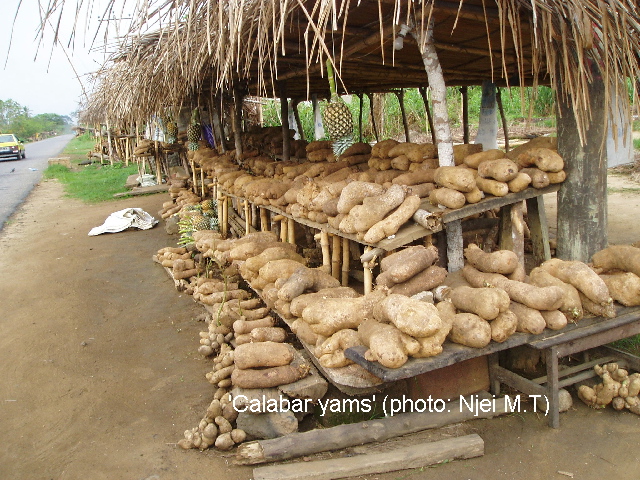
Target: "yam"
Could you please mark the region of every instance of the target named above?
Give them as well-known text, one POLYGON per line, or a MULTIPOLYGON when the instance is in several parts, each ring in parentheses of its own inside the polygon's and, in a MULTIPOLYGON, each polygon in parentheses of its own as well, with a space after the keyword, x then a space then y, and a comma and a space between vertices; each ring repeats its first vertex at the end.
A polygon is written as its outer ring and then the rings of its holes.
POLYGON ((482 162, 505 158, 505 154, 502 150, 498 149, 492 149, 481 152, 475 153, 468 155, 464 158, 463 163, 467 166, 471 168, 477 169, 482 162))
POLYGON ((543 332, 546 326, 546 322, 540 311, 517 302, 511 302, 509 310, 511 310, 516 316, 518 320, 517 331, 520 332, 535 334, 539 334, 543 332))
POLYGON ((507 183, 487 178, 476 177, 476 183, 478 188, 484 192, 491 195, 498 197, 503 197, 509 193, 509 187, 507 183))
POLYGON ((577 261, 566 261, 559 259, 551 259, 544 262, 540 267, 544 269, 557 278, 567 283, 571 284, 575 287, 594 303, 604 306, 613 303, 608 290, 604 281, 588 266, 585 263, 577 261))
POLYGON ((476 182, 474 174, 471 169, 460 167, 444 166, 439 168, 435 171, 434 178, 435 183, 443 187, 467 193, 473 191, 476 186, 476 182))
POLYGON ((518 258, 515 252, 507 250, 501 250, 490 253, 486 253, 475 244, 471 243, 464 250, 464 255, 468 262, 474 267, 483 272, 505 274, 505 275, 513 273, 518 265, 518 258))
POLYGON ((410 186, 425 183, 434 183, 435 169, 427 169, 425 170, 418 170, 410 173, 406 173, 398 176, 393 179, 391 183, 410 186))
POLYGON ((281 343, 286 340, 286 332, 283 328, 270 326, 266 326, 264 327, 257 327, 251 330, 249 334, 251 342, 274 342, 281 343))
POLYGON ((301 317, 304 309, 310 304, 328 298, 355 298, 361 296, 355 290, 349 287, 339 287, 333 288, 323 289, 313 293, 303 294, 295 298, 291 301, 290 310, 291 314, 297 317, 301 317))
POLYGON ((412 357, 419 358, 428 358, 440 354, 443 349, 442 345, 449 334, 452 326, 452 322, 447 320, 443 320, 443 327, 433 335, 428 337, 422 337, 416 338, 420 345, 420 349, 418 352, 411 354, 412 357))
POLYGON ((563 313, 558 310, 552 311, 542 311, 540 312, 544 319, 546 324, 546 327, 552 330, 559 330, 564 328, 567 324, 567 317, 563 313))
POLYGON ((380 323, 373 319, 369 319, 362 322, 358 328, 358 333, 363 344, 369 347, 364 357, 370 361, 376 361, 385 367, 390 368, 398 368, 405 364, 408 359, 408 356, 417 353, 420 349, 420 343, 416 340, 408 335, 404 334, 393 325, 380 323))
POLYGON ((640 277, 633 273, 629 272, 624 273, 610 274, 608 275, 604 274, 600 275, 607 286, 612 298, 627 307, 640 305, 640 277))
POLYGON ((464 193, 467 204, 468 203, 472 204, 480 202, 483 198, 485 198, 484 192, 482 191, 477 187, 475 189, 470 192, 466 193, 464 193))
POLYGON ((319 269, 312 269, 305 267, 301 267, 293 273, 278 291, 278 298, 284 301, 289 302, 306 291, 316 291, 328 288, 335 288, 340 287, 340 281, 334 278, 330 275, 319 269))
POLYGON ((449 334, 449 338, 452 342, 475 348, 483 348, 489 344, 491 340, 491 328, 488 322, 475 314, 469 313, 459 313, 453 316, 452 326, 449 334))
POLYGON ((533 309, 540 310, 557 310, 562 304, 564 290, 562 288, 554 286, 544 287, 537 287, 533 285, 516 281, 510 280, 500 274, 484 273, 479 271, 472 266, 468 264, 463 267, 463 275, 470 285, 478 288, 490 286, 500 288, 506 291, 509 296, 513 301, 521 303, 533 309))
MULTIPOLYGON (((234 361, 237 369, 246 369, 268 367, 276 367, 290 364, 293 360, 294 356, 294 350, 292 346, 284 343, 270 342, 261 342, 257 343, 248 343, 237 346, 234 352, 234 361)), ((248 388, 259 388, 257 387, 245 387, 248 388)))
POLYGON ((380 264, 382 272, 387 274, 390 280, 395 284, 405 282, 415 275, 432 265, 438 260, 438 251, 436 247, 432 245, 428 247, 420 246, 411 246, 403 249, 382 259, 380 264))
POLYGON ((310 324, 312 330, 317 334, 328 337, 339 330, 347 328, 356 328, 367 318, 372 318, 374 308, 380 300, 384 297, 384 293, 375 291, 370 294, 359 298, 329 298, 308 305, 302 312, 302 318, 310 324))
POLYGON ((530 283, 539 287, 558 286, 564 290, 563 302, 559 309, 573 321, 579 321, 583 316, 583 309, 578 290, 574 286, 559 279, 552 275, 546 270, 537 266, 530 272, 529 279, 530 283))
MULTIPOLYGON (((291 365, 284 365, 275 367, 260 369, 242 369, 236 368, 231 377, 232 385, 242 388, 270 388, 292 383, 304 377, 308 373, 308 369, 302 366, 298 367, 291 365)), ((254 344, 244 344, 248 346, 254 344)), ((260 343, 255 345, 261 345, 260 343)))
POLYGON ((512 180, 507 183, 510 192, 516 193, 524 190, 529 187, 532 181, 530 176, 523 172, 519 172, 512 180))
POLYGON ((402 225, 408 221, 418 209, 421 203, 421 198, 416 195, 408 195, 397 209, 385 218, 374 224, 367 232, 364 237, 364 242, 374 244, 389 236, 395 235, 402 225))
POLYGON ((500 313, 497 318, 490 323, 492 340, 496 342, 501 343, 505 341, 516 332, 518 323, 518 318, 512 311, 508 310, 507 311, 500 313))
POLYGON ((340 195, 337 206, 338 212, 346 214, 355 206, 361 204, 365 197, 381 195, 384 191, 384 187, 375 183, 355 181, 350 183, 344 187, 340 195))
POLYGON ((550 183, 550 180, 548 174, 536 168, 524 168, 519 171, 528 175, 531 179, 531 186, 538 189, 547 187, 550 183))
POLYGON ((640 249, 631 245, 612 245, 592 255, 592 260, 593 266, 604 271, 615 270, 620 270, 633 273, 640 277, 640 249))
POLYGON ((450 209, 457 209, 461 208, 465 205, 466 201, 464 193, 450 188, 437 188, 432 190, 429 196, 429 201, 434 205, 441 205, 450 209))
POLYGON ((405 194, 403 188, 399 185, 391 185, 384 194, 375 196, 371 196, 364 198, 362 205, 357 205, 351 209, 348 216, 352 218, 353 226, 357 232, 365 232, 370 229, 373 225, 380 221, 391 211, 400 205, 404 202, 405 194))
POLYGON ((554 150, 547 148, 532 148, 518 155, 515 161, 523 168, 531 166, 534 166, 545 172, 550 172, 554 173, 562 171, 564 167, 564 162, 562 157, 554 150))
POLYGON ((302 341, 310 345, 315 345, 317 342, 319 337, 316 333, 312 331, 308 323, 301 319, 302 318, 298 318, 292 322, 290 327, 293 333, 302 341))
POLYGON ((460 286, 451 290, 450 299, 453 304, 457 309, 462 311, 476 314, 485 320, 493 320, 497 318, 499 314, 508 310, 510 302, 510 297, 505 291, 499 288, 475 288, 467 286, 460 286))
POLYGON ((395 294, 391 294, 384 298, 373 312, 376 319, 384 323, 391 323, 402 332, 413 337, 428 337, 433 335, 444 326, 443 322, 440 318, 437 308, 432 304, 412 299, 403 295, 395 294))
POLYGON ((348 329, 344 329, 338 331, 328 338, 317 347, 315 353, 318 358, 321 365, 327 368, 337 368, 346 366, 354 362, 344 357, 344 350, 355 346, 362 345, 359 334, 356 330, 348 329))
POLYGON ((509 159, 504 158, 500 159, 492 160, 487 160, 479 164, 478 169, 478 175, 483 178, 490 178, 502 182, 508 182, 514 179, 518 173, 518 165, 509 159))
POLYGON ((406 281, 395 285, 390 288, 390 293, 411 296, 421 292, 430 290, 442 284, 446 278, 448 272, 445 268, 433 265, 420 272, 406 281))

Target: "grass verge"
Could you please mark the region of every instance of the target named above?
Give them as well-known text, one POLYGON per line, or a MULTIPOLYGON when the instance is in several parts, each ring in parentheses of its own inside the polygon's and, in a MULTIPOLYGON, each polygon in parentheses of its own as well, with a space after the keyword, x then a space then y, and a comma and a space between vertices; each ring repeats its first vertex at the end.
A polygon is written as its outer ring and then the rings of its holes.
POLYGON ((61 155, 71 157, 72 169, 59 165, 51 165, 43 173, 43 179, 56 179, 64 185, 65 192, 68 197, 77 198, 88 203, 96 203, 113 199, 113 194, 125 191, 124 185, 128 176, 137 173, 137 168, 135 164, 125 167, 119 164, 113 166, 96 164, 84 166, 78 166, 79 162, 86 159, 87 152, 93 149, 94 141, 92 135, 86 134, 70 140, 61 155))

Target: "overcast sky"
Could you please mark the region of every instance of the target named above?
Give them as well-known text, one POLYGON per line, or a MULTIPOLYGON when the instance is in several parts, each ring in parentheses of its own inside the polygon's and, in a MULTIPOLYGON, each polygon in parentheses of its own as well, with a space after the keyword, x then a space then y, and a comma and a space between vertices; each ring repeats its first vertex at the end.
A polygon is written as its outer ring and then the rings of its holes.
MULTIPOLYGON (((62 115, 69 115, 77 110, 82 96, 82 88, 61 47, 52 47, 52 29, 48 31, 44 42, 39 49, 36 37, 39 23, 38 0, 23 0, 15 25, 11 47, 9 52, 10 28, 19 0, 2 0, 2 12, 3 26, 0 30, 0 100, 12 99, 29 109, 33 115, 43 113, 56 113, 62 115)), ((92 37, 98 20, 99 10, 90 19, 89 29, 93 27, 91 34, 79 33, 74 45, 67 48, 67 43, 72 26, 71 15, 67 15, 61 27, 65 48, 85 87, 89 89, 87 74, 96 71, 102 62, 103 54, 96 52, 90 53, 92 37)), ((98 47, 103 42, 98 41, 98 47)))

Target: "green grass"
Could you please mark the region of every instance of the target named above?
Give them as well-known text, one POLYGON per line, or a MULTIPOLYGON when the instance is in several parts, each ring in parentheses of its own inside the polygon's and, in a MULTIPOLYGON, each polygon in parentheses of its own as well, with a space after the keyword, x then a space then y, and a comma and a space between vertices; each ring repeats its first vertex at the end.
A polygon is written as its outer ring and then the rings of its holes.
POLYGON ((638 138, 633 140, 634 149, 636 150, 640 150, 640 138, 638 138))
POLYGON ((107 165, 89 165, 78 171, 74 171, 60 165, 51 165, 44 171, 43 177, 47 179, 56 179, 64 185, 65 192, 68 197, 77 198, 89 203, 96 203, 114 199, 112 195, 125 191, 124 185, 128 176, 137 173, 136 164, 125 167, 118 165, 112 167, 107 165))
POLYGON ((613 342, 611 346, 620 350, 636 355, 640 355, 640 335, 636 335, 631 337, 613 342))
POLYGON ((87 159, 87 153, 93 150, 95 143, 94 136, 90 133, 86 133, 74 138, 67 144, 61 154, 61 156, 69 156, 73 165, 87 159))

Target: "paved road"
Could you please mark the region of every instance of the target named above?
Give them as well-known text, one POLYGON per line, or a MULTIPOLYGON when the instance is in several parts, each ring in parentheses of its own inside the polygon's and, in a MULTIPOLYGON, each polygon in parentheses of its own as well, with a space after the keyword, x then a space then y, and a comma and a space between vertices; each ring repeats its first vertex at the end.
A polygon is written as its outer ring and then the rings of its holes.
POLYGON ((69 134, 55 137, 25 145, 26 158, 22 160, 0 160, 0 231, 4 226, 7 220, 22 203, 33 188, 40 180, 44 169, 48 166, 47 160, 58 155, 74 135, 69 134))

